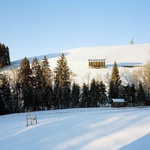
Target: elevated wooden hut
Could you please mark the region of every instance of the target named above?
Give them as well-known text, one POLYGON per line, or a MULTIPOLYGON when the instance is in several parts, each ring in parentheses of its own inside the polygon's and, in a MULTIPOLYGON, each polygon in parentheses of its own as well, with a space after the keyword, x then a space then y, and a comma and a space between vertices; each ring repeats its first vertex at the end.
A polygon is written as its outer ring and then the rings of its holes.
POLYGON ((97 68, 95 69, 105 68, 105 59, 88 59, 88 63, 90 68, 97 68))

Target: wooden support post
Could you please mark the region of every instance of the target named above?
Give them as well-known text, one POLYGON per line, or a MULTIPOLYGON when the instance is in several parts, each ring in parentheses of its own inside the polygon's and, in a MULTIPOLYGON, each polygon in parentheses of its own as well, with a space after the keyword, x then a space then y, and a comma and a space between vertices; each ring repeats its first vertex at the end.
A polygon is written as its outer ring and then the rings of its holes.
POLYGON ((26 114, 26 126, 30 125, 28 123, 28 116, 26 114))
POLYGON ((35 120, 37 125, 37 116, 35 114, 35 120))

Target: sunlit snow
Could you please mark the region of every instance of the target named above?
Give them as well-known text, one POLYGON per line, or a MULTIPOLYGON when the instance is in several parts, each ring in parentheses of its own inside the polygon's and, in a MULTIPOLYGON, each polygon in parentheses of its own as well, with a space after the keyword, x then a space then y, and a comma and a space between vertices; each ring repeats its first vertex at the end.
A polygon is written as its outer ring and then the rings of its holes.
POLYGON ((122 150, 149 150, 150 144, 150 108, 122 108, 118 109, 114 108, 81 108, 77 109, 71 109, 55 110, 39 112, 35 112, 38 120, 38 124, 26 127, 26 113, 6 115, 0 117, 0 149, 3 150, 32 150, 30 149, 39 150, 102 150, 115 150, 119 149, 122 150))
MULTIPOLYGON (((32 113, 37 115, 38 124, 36 125, 26 127, 26 113, 5 115, 0 117, 0 150, 118 150, 116 149, 125 150, 150 150, 150 108, 125 108, 117 109, 108 107, 110 108, 87 108, 55 110, 36 112, 32 113)), ((118 65, 120 73, 124 71, 123 65, 142 65, 150 59, 150 44, 144 44, 140 45, 117 46, 109 47, 100 47, 80 48, 64 51, 69 67, 77 75, 72 79, 81 85, 83 82, 87 82, 93 78, 97 78, 101 79, 104 75, 111 72, 114 61, 116 61, 118 65), (106 68, 100 69, 90 69, 88 66, 88 59, 92 59, 97 57, 97 59, 104 58, 106 59, 106 68)), ((49 60, 50 66, 53 71, 56 66, 57 61, 61 53, 56 53, 52 54, 46 55, 49 60)), ((12 66, 18 66, 21 60, 12 62, 12 66)), ((40 60, 45 56, 35 56, 40 60)), ((133 68, 128 68, 128 72, 134 70, 133 68)), ((34 58, 27 58, 31 61, 34 58)))

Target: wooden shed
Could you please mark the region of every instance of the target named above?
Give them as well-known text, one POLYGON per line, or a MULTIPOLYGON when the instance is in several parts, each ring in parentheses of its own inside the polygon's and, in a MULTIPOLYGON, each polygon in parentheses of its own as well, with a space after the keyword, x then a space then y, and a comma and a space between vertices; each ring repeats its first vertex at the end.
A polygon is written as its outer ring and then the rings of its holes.
POLYGON ((105 68, 105 59, 88 59, 88 63, 90 68, 97 68, 95 69, 105 68))
POLYGON ((125 100, 123 99, 112 99, 112 107, 125 107, 125 100))

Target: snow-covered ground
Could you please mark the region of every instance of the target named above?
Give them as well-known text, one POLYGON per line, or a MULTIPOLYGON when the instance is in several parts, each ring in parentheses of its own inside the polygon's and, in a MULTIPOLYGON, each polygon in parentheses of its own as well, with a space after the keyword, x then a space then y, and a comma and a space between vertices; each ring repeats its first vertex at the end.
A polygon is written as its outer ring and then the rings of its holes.
MULTIPOLYGON (((73 78, 74 80, 75 81, 81 85, 85 82, 86 83, 94 78, 97 79, 103 79, 103 78, 108 72, 110 75, 112 67, 115 60, 117 63, 119 68, 120 74, 126 70, 129 72, 135 70, 135 68, 125 68, 121 66, 137 66, 142 65, 147 62, 150 58, 150 44, 138 44, 140 45, 135 45, 115 46, 95 47, 79 48, 63 51, 59 53, 55 53, 49 54, 46 55, 49 60, 50 66, 53 71, 57 65, 57 61, 61 54, 62 53, 64 53, 68 62, 69 69, 70 68, 73 72, 73 73, 77 75, 73 78), (102 69, 90 69, 88 65, 88 59, 106 59, 106 68, 102 69)), ((32 62, 33 58, 37 57, 40 60, 42 60, 44 56, 44 53, 43 56, 36 56, 28 59, 32 62)), ((12 66, 19 65, 19 64, 21 60, 16 61, 12 62, 12 66)))
POLYGON ((69 109, 55 110, 36 112, 38 123, 39 124, 26 127, 26 115, 25 113, 0 116, 0 150, 118 150, 116 149, 125 150, 150 150, 150 108, 122 108, 118 109, 114 108, 80 108, 78 109, 69 109))
MULTIPOLYGON (((119 68, 120 74, 121 75, 124 70, 128 71, 129 72, 135 70, 135 68, 125 68, 122 66, 139 66, 145 64, 150 58, 150 44, 143 44, 139 45, 134 45, 116 46, 112 46, 96 47, 78 48, 65 51, 63 52, 65 53, 68 64, 71 69, 76 75, 73 79, 81 85, 85 82, 86 83, 94 78, 97 79, 103 79, 106 75, 107 73, 111 74, 113 64, 116 61, 119 68), (102 69, 90 69, 88 65, 88 59, 105 59, 106 63, 106 68, 102 69)), ((56 58, 50 58, 49 61, 52 69, 56 68, 56 62, 58 58, 59 57, 54 57, 56 58)))
MULTIPOLYGON (((69 109, 45 111, 36 113, 38 120, 38 124, 33 126, 26 127, 26 115, 25 113, 0 116, 0 150, 118 150, 116 149, 125 150, 150 150, 150 108, 128 108, 124 109, 104 108, 89 108, 83 109, 79 109, 69 109)), ((77 76, 73 79, 81 85, 83 82, 87 82, 93 78, 101 78, 108 73, 110 73, 115 60, 118 64, 120 73, 124 71, 123 64, 128 65, 140 65, 146 63, 150 58, 150 44, 143 44, 141 45, 115 46, 111 47, 102 47, 80 48, 64 51, 66 57, 70 68, 77 76), (93 58, 98 58, 96 59, 105 58, 106 60, 106 68, 102 69, 89 69, 88 64, 88 60, 93 58)), ((57 61, 61 54, 60 52, 46 55, 49 60, 50 66, 52 70, 56 67, 57 61)), ((21 60, 12 62, 12 66, 18 66, 21 60)), ((128 68, 127 71, 132 71, 136 68, 128 68)), ((35 56, 40 60, 44 57, 42 56, 35 56)), ((31 61, 34 58, 27 58, 31 61)))

